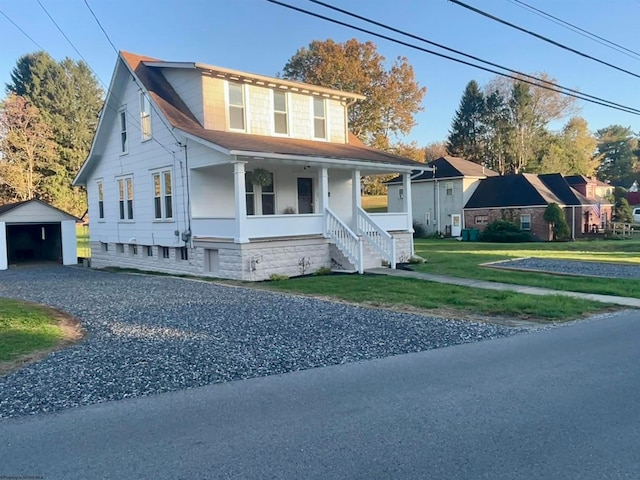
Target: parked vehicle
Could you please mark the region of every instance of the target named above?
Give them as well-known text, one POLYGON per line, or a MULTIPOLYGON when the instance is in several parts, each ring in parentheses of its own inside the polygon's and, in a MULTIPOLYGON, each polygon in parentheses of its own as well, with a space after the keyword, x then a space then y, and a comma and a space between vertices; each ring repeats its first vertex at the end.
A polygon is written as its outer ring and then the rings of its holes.
POLYGON ((633 217, 634 223, 640 224, 640 207, 633 209, 633 217))

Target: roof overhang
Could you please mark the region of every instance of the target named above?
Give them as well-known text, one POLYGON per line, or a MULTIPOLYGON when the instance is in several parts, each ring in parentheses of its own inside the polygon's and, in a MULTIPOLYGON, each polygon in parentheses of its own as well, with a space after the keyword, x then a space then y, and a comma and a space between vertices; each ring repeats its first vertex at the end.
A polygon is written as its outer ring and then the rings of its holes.
POLYGON ((343 158, 335 158, 315 156, 308 156, 249 151, 237 150, 230 150, 229 154, 236 157, 249 157, 257 159, 271 159, 283 161, 288 161, 296 163, 304 163, 318 165, 322 165, 335 168, 357 168, 369 171, 410 173, 418 169, 412 165, 403 165, 380 162, 368 162, 363 160, 343 158))
POLYGON ((316 95, 343 101, 356 100, 363 100, 367 98, 362 95, 329 88, 322 87, 300 82, 250 73, 240 71, 201 63, 191 62, 181 62, 145 61, 143 65, 153 68, 164 68, 197 69, 212 76, 223 79, 281 89, 299 93, 316 95))

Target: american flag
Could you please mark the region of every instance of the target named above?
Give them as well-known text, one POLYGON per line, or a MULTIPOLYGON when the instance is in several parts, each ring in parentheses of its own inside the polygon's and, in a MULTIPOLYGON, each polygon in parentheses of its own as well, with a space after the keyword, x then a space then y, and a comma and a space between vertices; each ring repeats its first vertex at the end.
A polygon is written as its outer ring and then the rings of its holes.
POLYGON ((599 202, 595 203, 597 204, 592 204, 591 207, 591 213, 596 217, 594 218, 600 219, 601 215, 601 203, 599 202))

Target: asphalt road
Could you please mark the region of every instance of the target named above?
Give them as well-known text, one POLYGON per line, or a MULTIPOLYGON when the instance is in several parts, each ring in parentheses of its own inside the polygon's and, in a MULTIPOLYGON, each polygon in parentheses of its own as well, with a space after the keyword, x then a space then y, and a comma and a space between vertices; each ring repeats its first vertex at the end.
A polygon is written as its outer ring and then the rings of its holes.
POLYGON ((389 358, 227 383, 67 410, 60 413, 0 421, 0 476, 42 476, 46 479, 212 479, 216 478, 355 479, 605 479, 640 479, 640 324, 638 312, 626 312, 549 330, 389 358))

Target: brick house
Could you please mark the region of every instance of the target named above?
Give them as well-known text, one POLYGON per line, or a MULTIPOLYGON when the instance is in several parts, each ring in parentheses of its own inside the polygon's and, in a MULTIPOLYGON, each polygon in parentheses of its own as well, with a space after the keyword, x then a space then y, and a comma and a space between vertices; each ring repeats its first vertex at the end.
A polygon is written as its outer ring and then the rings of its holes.
POLYGON ((513 222, 523 230, 528 231, 538 240, 547 241, 553 239, 549 225, 544 221, 544 212, 549 204, 556 203, 562 208, 571 232, 571 238, 577 238, 587 233, 600 232, 607 228, 611 218, 612 207, 610 203, 594 198, 590 199, 568 184, 561 174, 524 174, 519 174, 491 177, 482 180, 464 208, 465 225, 469 228, 476 228, 482 231, 488 223, 498 220, 505 220, 513 222))

